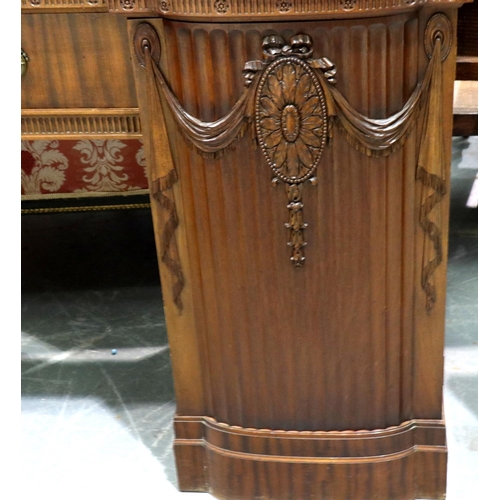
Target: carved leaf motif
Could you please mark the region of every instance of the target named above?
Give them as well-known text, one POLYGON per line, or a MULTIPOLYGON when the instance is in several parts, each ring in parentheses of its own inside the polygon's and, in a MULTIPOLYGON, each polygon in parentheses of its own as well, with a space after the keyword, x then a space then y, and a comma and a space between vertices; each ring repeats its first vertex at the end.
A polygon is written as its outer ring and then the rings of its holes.
MULTIPOLYGON (((282 87, 279 82, 283 80, 278 79, 278 74, 270 74, 267 84, 268 89, 267 94, 272 106, 271 113, 275 113, 276 109, 281 109, 284 107, 285 103, 283 96, 282 87)), ((282 78, 282 72, 280 72, 280 78, 282 78)))
POLYGON ((296 147, 296 143, 287 143, 287 156, 286 160, 287 174, 290 178, 298 177, 300 169, 300 163, 297 152, 296 147))
POLYGON ((274 131, 267 135, 267 136, 264 140, 265 146, 271 149, 277 146, 282 140, 282 133, 280 128, 279 128, 274 131))
MULTIPOLYGON (((296 141, 296 151, 299 158, 303 165, 310 165, 313 160, 313 156, 311 152, 308 148, 306 144, 301 140, 296 141)), ((317 139, 315 136, 313 137, 317 139)))
POLYGON ((282 86, 284 99, 286 104, 295 104, 296 78, 296 74, 294 66, 290 63, 284 65, 283 69, 283 73, 282 86))
POLYGON ((317 109, 320 103, 319 97, 316 95, 314 95, 304 103, 301 110, 302 114, 306 117, 316 117, 320 118, 321 115, 317 114, 317 109))
POLYGON ((311 147, 318 148, 321 146, 321 137, 318 137, 313 131, 309 130, 305 129, 307 130, 303 130, 302 136, 305 143, 311 147))
POLYGON ((280 129, 281 125, 280 120, 277 120, 275 116, 265 117, 261 122, 261 126, 265 129, 271 131, 276 131, 280 129))
POLYGON ((270 116, 275 108, 275 105, 270 97, 264 96, 263 96, 261 100, 262 111, 264 116, 270 116))
POLYGON ((322 118, 320 116, 316 115, 311 115, 302 119, 302 124, 304 128, 305 128, 307 132, 312 131, 316 133, 320 138, 321 136, 321 129, 323 122, 322 118))
POLYGON ((311 89, 311 82, 309 78, 307 78, 307 75, 303 74, 300 79, 297 85, 296 94, 297 96, 301 96, 308 97, 311 89))
POLYGON ((283 139, 282 134, 280 137, 280 142, 274 153, 273 160, 275 162, 275 166, 277 169, 281 169, 287 158, 287 148, 288 144, 283 139))

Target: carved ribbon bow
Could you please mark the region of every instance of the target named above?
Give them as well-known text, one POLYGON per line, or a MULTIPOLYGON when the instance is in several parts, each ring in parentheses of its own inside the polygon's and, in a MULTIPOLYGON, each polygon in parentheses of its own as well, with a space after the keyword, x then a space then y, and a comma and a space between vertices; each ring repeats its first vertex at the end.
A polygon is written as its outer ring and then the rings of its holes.
POLYGON ((276 35, 268 36, 263 39, 262 46, 263 53, 265 60, 260 60, 250 61, 245 64, 243 71, 246 86, 250 86, 254 79, 255 74, 263 70, 265 66, 279 57, 294 56, 307 62, 313 68, 322 70, 328 82, 332 84, 337 83, 335 78, 336 72, 335 66, 329 59, 325 57, 318 59, 311 58, 313 52, 311 36, 300 34, 291 38, 289 44, 285 44, 284 38, 276 35))

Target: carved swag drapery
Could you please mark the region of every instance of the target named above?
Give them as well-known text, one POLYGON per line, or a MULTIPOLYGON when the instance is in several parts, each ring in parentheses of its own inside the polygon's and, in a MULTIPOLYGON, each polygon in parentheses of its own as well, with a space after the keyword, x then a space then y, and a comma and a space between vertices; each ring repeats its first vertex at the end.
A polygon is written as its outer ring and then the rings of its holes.
MULTIPOLYGON (((302 187, 306 180, 316 183, 315 173, 324 148, 333 138, 335 128, 358 151, 369 156, 386 156, 402 147, 409 134, 423 114, 416 174, 421 186, 419 222, 424 234, 423 265, 420 283, 426 295, 426 309, 430 313, 436 301, 436 290, 432 277, 443 258, 439 210, 433 215, 433 209, 445 194, 445 173, 442 130, 442 62, 448 56, 450 34, 446 32, 450 21, 442 14, 435 14, 429 22, 426 31, 426 50, 430 60, 424 78, 417 86, 401 111, 385 119, 372 119, 356 111, 335 87, 335 65, 326 58, 312 59, 312 40, 306 35, 293 36, 288 44, 279 36, 266 37, 263 41, 263 60, 247 62, 243 70, 246 88, 240 98, 227 115, 213 122, 203 122, 186 112, 170 88, 158 65, 159 55, 155 55, 151 40, 159 44, 154 28, 144 22, 136 32, 136 52, 139 60, 146 70, 148 107, 153 110, 168 106, 172 118, 188 145, 204 156, 219 157, 234 146, 249 128, 275 176, 273 183, 285 182, 288 198, 289 221, 285 225, 290 231, 288 245, 292 247, 291 261, 298 268, 304 264, 303 248, 306 244, 303 233, 307 225, 302 218, 302 187)), ((173 276, 172 292, 177 307, 182 310, 181 293, 185 282, 173 233, 179 224, 171 188, 178 178, 171 155, 164 114, 149 112, 150 181, 153 198, 164 207, 167 215, 164 224, 161 257, 173 276)))

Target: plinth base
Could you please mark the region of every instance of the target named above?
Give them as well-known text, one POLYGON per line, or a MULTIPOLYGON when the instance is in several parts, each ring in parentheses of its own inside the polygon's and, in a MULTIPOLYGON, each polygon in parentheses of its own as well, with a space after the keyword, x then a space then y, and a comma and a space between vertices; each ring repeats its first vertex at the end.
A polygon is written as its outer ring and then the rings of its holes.
POLYGON ((175 436, 174 446, 180 487, 182 491, 206 491, 223 500, 306 500, 310 499, 339 500, 388 500, 445 499, 447 452, 444 421, 438 420, 411 420, 394 427, 369 431, 289 431, 243 428, 220 423, 209 417, 175 417, 175 436))

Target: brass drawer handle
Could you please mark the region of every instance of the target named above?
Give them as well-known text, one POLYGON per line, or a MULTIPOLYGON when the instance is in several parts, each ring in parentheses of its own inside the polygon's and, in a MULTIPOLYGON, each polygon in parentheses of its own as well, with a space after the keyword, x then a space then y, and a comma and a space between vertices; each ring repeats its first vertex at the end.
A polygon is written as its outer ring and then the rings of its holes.
POLYGON ((21 76, 22 76, 26 73, 29 59, 26 53, 22 48, 21 51, 21 76))

